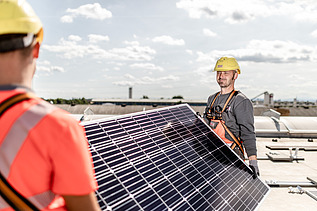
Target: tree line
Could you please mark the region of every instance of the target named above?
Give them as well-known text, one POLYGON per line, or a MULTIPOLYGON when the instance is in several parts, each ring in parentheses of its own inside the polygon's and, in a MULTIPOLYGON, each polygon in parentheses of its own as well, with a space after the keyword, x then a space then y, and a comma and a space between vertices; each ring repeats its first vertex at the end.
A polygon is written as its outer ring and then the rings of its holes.
MULTIPOLYGON (((90 104, 91 100, 92 99, 87 99, 83 97, 84 98, 75 98, 69 99, 59 98, 53 99, 51 98, 47 99, 43 99, 50 103, 53 104, 68 104, 72 105, 83 104, 90 104)), ((178 96, 173 96, 172 99, 185 99, 180 95, 176 95, 178 96)), ((149 97, 144 95, 142 98, 143 99, 149 99, 149 97)), ((165 98, 160 98, 163 99, 165 98)))
POLYGON ((91 101, 87 99, 83 97, 84 98, 79 98, 65 99, 61 98, 51 99, 53 98, 47 99, 43 99, 50 103, 53 104, 68 104, 72 105, 83 104, 89 104, 90 102, 91 101))

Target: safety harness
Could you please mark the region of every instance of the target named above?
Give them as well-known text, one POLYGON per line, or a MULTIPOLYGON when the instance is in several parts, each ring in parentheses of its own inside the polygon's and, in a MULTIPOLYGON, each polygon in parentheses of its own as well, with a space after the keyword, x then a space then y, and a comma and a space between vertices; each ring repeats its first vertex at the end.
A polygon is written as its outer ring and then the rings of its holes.
MULTIPOLYGON (((0 173, 0 196, 15 210, 32 211, 32 210, 36 211, 39 210, 38 208, 23 196, 14 188, 11 186, 1 172, 0 173)), ((36 97, 34 94, 30 93, 21 93, 16 95, 15 95, 3 101, 0 105, 0 118, 3 114, 3 113, 13 106, 25 100, 28 100, 36 97)))
POLYGON ((220 92, 217 93, 212 101, 211 105, 208 108, 206 113, 206 117, 209 119, 210 123, 209 123, 211 128, 227 143, 232 143, 230 147, 234 150, 237 145, 242 154, 242 156, 244 155, 244 151, 242 142, 240 138, 236 138, 235 136, 229 129, 225 124, 225 121, 223 120, 222 113, 227 111, 233 97, 234 96, 238 94, 238 91, 234 90, 233 90, 228 97, 223 107, 217 106, 213 107, 214 104, 217 98, 220 94, 220 92), (226 133, 230 136, 233 141, 230 140, 225 137, 226 133))

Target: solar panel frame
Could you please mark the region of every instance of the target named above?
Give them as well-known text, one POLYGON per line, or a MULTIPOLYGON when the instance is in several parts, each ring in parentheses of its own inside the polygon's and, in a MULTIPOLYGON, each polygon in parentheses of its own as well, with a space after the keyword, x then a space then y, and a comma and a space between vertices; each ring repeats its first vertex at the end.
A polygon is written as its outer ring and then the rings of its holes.
POLYGON ((91 121, 83 123, 95 166, 95 174, 99 187, 96 193, 101 210, 232 210, 255 210, 268 193, 269 187, 258 178, 252 179, 252 170, 227 146, 187 104, 174 106, 91 121))

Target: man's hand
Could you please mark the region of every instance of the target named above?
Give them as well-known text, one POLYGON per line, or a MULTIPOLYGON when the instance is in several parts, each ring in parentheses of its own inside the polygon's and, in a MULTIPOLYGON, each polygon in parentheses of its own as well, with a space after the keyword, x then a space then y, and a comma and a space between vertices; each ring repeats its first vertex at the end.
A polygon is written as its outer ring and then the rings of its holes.
POLYGON ((251 159, 253 160, 249 160, 249 165, 251 169, 252 169, 254 174, 253 176, 254 180, 257 176, 261 175, 259 173, 258 163, 256 159, 251 159))
POLYGON ((63 195, 63 197, 65 201, 67 210, 72 211, 100 211, 100 208, 98 204, 96 196, 94 192, 92 192, 86 195, 63 195))

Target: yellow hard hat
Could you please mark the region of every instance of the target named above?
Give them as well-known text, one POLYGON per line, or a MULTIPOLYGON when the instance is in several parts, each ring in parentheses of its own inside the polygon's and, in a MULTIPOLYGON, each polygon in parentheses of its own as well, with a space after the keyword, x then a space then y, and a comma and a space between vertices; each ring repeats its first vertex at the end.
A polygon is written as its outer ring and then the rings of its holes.
POLYGON ((221 57, 217 62, 214 68, 214 71, 226 71, 237 70, 237 73, 240 74, 240 68, 238 63, 235 58, 231 57, 221 57))
POLYGON ((0 0, 0 35, 13 34, 31 34, 36 35, 37 42, 41 43, 43 40, 43 26, 40 20, 35 13, 30 5, 24 0, 0 0))

